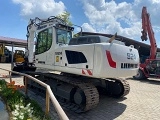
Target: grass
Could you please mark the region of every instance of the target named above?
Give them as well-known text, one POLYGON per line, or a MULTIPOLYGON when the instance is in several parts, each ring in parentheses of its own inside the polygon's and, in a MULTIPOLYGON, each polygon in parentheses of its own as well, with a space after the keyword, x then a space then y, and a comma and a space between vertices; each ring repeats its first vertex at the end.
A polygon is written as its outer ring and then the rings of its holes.
POLYGON ((48 116, 46 116, 42 109, 36 101, 35 103, 35 101, 25 97, 25 95, 18 91, 17 87, 14 86, 14 84, 9 84, 4 80, 0 80, 0 95, 4 101, 7 106, 8 112, 9 110, 11 120, 48 120, 52 119, 48 116))

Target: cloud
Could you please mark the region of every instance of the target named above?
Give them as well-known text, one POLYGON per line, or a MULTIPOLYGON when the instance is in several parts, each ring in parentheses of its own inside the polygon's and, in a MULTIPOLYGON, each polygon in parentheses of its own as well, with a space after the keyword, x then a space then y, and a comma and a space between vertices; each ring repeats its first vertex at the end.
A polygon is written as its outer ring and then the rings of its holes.
POLYGON ((131 3, 132 2, 119 2, 119 3, 113 0, 109 1, 103 0, 81 0, 81 1, 83 5, 84 12, 89 21, 89 23, 86 23, 81 26, 86 30, 91 30, 87 32, 97 31, 96 32, 104 33, 113 34, 116 32, 121 35, 127 37, 134 38, 132 39, 139 38, 140 40, 141 32, 141 14, 142 8, 143 6, 147 6, 147 9, 150 14, 152 25, 154 29, 155 32, 160 31, 160 19, 157 11, 160 11, 160 1, 158 0, 148 0, 144 1, 140 0, 135 0, 131 3))
POLYGON ((87 23, 83 23, 82 28, 83 28, 83 32, 86 32, 84 31, 88 32, 88 31, 92 32, 96 32, 94 28, 89 24, 87 23))
POLYGON ((58 2, 53 1, 55 0, 37 0, 39 1, 35 0, 11 0, 14 2, 12 3, 19 4, 21 8, 21 10, 20 15, 24 17, 24 18, 28 20, 28 19, 37 17, 44 18, 48 18, 48 17, 57 15, 61 13, 66 9, 64 3, 60 1, 58 2))

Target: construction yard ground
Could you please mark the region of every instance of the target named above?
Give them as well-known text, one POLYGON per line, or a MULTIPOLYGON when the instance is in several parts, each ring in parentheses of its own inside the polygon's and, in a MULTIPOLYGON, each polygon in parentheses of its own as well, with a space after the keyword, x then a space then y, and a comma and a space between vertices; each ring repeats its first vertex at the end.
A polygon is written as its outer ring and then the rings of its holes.
MULTIPOLYGON (((131 78, 126 78, 128 81, 130 85, 130 93, 125 97, 120 99, 116 99, 108 97, 104 95, 100 95, 100 102, 98 106, 96 108, 85 113, 79 114, 73 112, 68 109, 65 108, 64 110, 70 120, 121 120, 159 120, 160 116, 160 79, 155 79, 141 80, 134 80, 131 78)), ((36 100, 41 106, 45 111, 45 99, 38 95, 33 93, 34 92, 29 92, 29 97, 32 99, 36 100)), ((50 114, 53 120, 58 119, 59 119, 52 105, 51 106, 50 114)), ((11 79, 17 83, 15 84, 18 84, 23 85, 23 81, 22 77, 16 77, 11 79)), ((8 69, 8 70, 12 69, 10 64, 0 63, 0 68, 8 69)), ((1 80, 6 75, 8 75, 8 72, 1 70, 0 69, 0 74, 1 80)), ((7 81, 9 81, 9 78, 4 78, 7 81)))

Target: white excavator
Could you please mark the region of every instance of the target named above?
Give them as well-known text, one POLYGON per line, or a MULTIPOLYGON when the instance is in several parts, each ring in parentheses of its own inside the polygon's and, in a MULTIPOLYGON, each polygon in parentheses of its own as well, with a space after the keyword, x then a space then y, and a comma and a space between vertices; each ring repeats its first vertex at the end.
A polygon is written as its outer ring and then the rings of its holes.
MULTIPOLYGON (((81 36, 74 38, 72 33, 74 29, 73 27, 69 26, 62 20, 56 17, 50 17, 47 19, 38 19, 40 18, 31 19, 29 24, 27 28, 28 34, 27 33, 28 49, 28 57, 27 61, 25 65, 31 67, 32 72, 26 72, 29 74, 50 85, 53 92, 57 97, 60 102, 68 106, 67 107, 76 112, 84 112, 89 110, 95 107, 99 102, 99 95, 100 91, 110 96, 118 98, 126 95, 130 92, 130 87, 128 83, 125 79, 122 79, 122 77, 127 77, 131 76, 136 75, 139 68, 139 55, 137 49, 135 49, 133 45, 127 46, 122 42, 115 40, 116 34, 111 38, 95 35, 81 36), (33 71, 38 68, 53 71, 58 71, 61 73, 51 72, 45 72, 43 71, 39 72, 33 71), (36 42, 35 51, 35 56, 34 53, 34 45, 36 42)), ((29 80, 28 85, 32 90, 41 94, 45 93, 45 89, 35 83, 29 80)))

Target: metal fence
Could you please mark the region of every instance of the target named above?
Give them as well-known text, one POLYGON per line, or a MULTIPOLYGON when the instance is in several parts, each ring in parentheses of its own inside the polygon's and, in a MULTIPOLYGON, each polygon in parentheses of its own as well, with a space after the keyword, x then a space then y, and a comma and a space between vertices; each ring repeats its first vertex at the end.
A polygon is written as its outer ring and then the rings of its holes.
POLYGON ((12 78, 11 73, 17 74, 23 76, 24 76, 25 84, 25 95, 28 95, 28 86, 27 88, 28 79, 32 80, 44 87, 46 88, 46 99, 45 97, 46 101, 46 107, 45 114, 47 115, 49 114, 50 106, 50 99, 52 103, 55 108, 55 110, 56 110, 58 114, 60 119, 63 120, 69 120, 69 119, 65 113, 57 100, 54 95, 50 87, 50 86, 35 78, 27 74, 22 73, 8 70, 1 68, 0 68, 1 70, 8 71, 9 73, 10 82, 12 82, 12 78))

